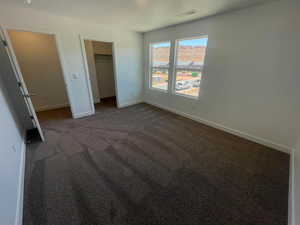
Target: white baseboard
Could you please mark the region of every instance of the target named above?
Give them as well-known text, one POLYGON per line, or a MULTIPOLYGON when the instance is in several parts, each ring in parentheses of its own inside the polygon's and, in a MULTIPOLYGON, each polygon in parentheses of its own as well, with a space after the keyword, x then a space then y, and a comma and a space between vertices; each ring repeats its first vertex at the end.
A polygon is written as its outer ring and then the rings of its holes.
POLYGON ((69 103, 63 103, 61 104, 49 105, 37 107, 35 110, 37 111, 35 112, 39 112, 44 111, 57 109, 67 107, 69 106, 69 103))
POLYGON ((17 209, 16 207, 15 223, 13 224, 18 225, 22 225, 23 219, 23 205, 24 187, 25 170, 26 148, 26 135, 23 135, 23 139, 21 149, 20 148, 21 153, 20 164, 19 172, 18 185, 17 204, 16 203, 17 209))
POLYGON ((73 114, 73 118, 76 119, 84 117, 90 116, 94 114, 94 112, 90 111, 81 113, 73 114))
POLYGON ((295 190, 295 149, 293 149, 291 150, 290 159, 290 165, 289 184, 289 201, 288 220, 288 225, 296 225, 295 220, 295 204, 294 200, 295 196, 294 194, 295 190))
POLYGON ((195 121, 215 128, 232 134, 246 139, 260 144, 280 151, 290 154, 291 150, 289 147, 281 145, 265 139, 251 135, 241 131, 226 127, 220 124, 216 123, 212 121, 209 121, 205 119, 182 112, 159 104, 151 102, 152 101, 145 100, 144 102, 148 103, 149 104, 163 109, 174 113, 193 120, 195 121))
POLYGON ((139 99, 135 100, 133 100, 122 103, 119 103, 118 108, 123 108, 133 105, 138 104, 143 102, 143 100, 139 99))

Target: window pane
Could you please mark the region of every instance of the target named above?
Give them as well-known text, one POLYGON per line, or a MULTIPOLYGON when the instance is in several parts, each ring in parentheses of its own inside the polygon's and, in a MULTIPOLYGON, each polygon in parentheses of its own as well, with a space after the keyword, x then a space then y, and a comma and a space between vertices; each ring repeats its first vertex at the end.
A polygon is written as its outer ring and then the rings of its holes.
POLYGON ((199 92, 202 73, 199 70, 198 72, 186 70, 177 70, 176 77, 176 82, 175 89, 176 93, 187 95, 191 96, 198 97, 199 92))
POLYGON ((165 90, 168 90, 168 76, 169 70, 167 69, 161 69, 153 68, 152 71, 152 82, 151 86, 154 88, 165 90))
POLYGON ((165 42, 163 43, 159 43, 151 44, 151 70, 152 80, 151 87, 160 89, 164 90, 168 90, 168 72, 169 68, 170 52, 171 43, 169 42, 165 42))
POLYGON ((207 44, 209 38, 199 38, 195 39, 187 39, 178 41, 177 50, 176 71, 176 83, 175 92, 178 93, 196 97, 198 97, 200 85, 204 63, 207 44))

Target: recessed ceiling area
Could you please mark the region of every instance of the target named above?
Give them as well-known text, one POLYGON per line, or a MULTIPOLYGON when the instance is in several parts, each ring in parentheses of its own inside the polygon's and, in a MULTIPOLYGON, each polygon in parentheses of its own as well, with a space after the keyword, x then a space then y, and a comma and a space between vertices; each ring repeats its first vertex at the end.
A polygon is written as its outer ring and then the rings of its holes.
POLYGON ((144 32, 180 23, 221 13, 260 4, 272 0, 108 0, 36 0, 27 1, 21 0, 0 0, 0 2, 5 2, 11 4, 16 4, 22 7, 28 7, 39 10, 48 12, 56 15, 91 21, 91 22, 101 24, 119 25, 128 29, 141 32, 144 32))

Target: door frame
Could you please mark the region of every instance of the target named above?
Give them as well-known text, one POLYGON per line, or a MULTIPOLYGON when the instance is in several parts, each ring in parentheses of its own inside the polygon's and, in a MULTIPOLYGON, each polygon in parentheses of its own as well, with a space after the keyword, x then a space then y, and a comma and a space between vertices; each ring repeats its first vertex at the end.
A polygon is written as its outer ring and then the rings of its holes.
MULTIPOLYGON (((71 111, 72 117, 75 118, 74 113, 75 112, 71 99, 71 91, 68 84, 70 82, 67 75, 68 74, 66 70, 66 62, 64 58, 63 49, 62 47, 60 34, 56 32, 45 31, 30 29, 29 28, 23 29, 12 27, 8 27, 2 26, 3 32, 9 48, 12 54, 12 59, 16 67, 18 75, 24 82, 26 84, 23 78, 23 75, 21 70, 15 53, 13 47, 10 37, 8 33, 8 30, 12 30, 19 31, 36 33, 41 34, 53 35, 54 37, 55 42, 57 50, 59 60, 61 68, 62 68, 62 72, 64 83, 66 90, 69 104, 71 111)), ((28 92, 27 88, 26 86, 26 91, 28 92)))
MULTIPOLYGON (((80 35, 79 36, 80 43, 81 45, 81 49, 84 65, 86 76, 85 76, 87 80, 90 98, 90 102, 95 114, 94 99, 93 94, 91 86, 90 72, 88 66, 86 51, 85 44, 84 40, 92 41, 105 42, 112 43, 112 52, 113 66, 114 82, 117 105, 117 108, 121 108, 119 101, 119 95, 117 77, 117 73, 116 58, 116 54, 115 42, 113 41, 106 41, 93 38, 89 38, 88 36, 80 35)), ((100 87, 97 88, 100 89, 100 87)))

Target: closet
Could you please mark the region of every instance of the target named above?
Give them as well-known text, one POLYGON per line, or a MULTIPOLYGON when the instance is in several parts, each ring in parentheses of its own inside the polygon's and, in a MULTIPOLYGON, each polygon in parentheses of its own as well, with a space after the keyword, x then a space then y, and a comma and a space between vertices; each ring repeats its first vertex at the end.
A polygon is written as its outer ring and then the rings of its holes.
POLYGON ((100 102, 104 100, 110 99, 115 100, 116 96, 115 85, 115 79, 113 57, 113 43, 109 42, 104 42, 89 40, 84 40, 86 56, 87 63, 90 77, 92 90, 95 104, 100 102))

